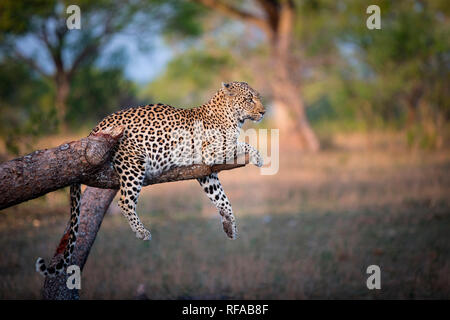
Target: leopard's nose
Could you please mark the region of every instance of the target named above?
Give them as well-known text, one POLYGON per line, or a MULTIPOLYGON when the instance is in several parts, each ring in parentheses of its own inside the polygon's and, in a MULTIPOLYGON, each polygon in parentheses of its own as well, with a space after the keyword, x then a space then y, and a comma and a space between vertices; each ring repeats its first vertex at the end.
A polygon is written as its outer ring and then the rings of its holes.
POLYGON ((266 111, 264 110, 259 112, 262 116, 264 115, 266 111))

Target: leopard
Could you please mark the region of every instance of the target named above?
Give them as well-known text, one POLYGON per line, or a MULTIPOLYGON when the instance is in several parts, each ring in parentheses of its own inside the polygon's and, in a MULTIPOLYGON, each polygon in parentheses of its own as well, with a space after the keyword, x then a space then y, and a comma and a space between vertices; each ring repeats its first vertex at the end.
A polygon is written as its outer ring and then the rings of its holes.
MULTIPOLYGON (((103 131, 119 127, 123 128, 123 134, 113 149, 111 163, 119 178, 120 184, 118 206, 138 239, 151 240, 151 232, 143 226, 136 211, 139 196, 145 179, 151 179, 167 171, 180 166, 196 163, 202 163, 210 166, 234 160, 243 155, 248 155, 249 162, 260 168, 263 164, 263 157, 253 146, 238 140, 242 126, 246 120, 261 121, 266 111, 261 100, 261 95, 246 82, 235 81, 222 84, 221 88, 204 104, 191 108, 178 108, 162 103, 144 105, 120 110, 105 117, 89 134, 94 135, 103 131)), ((80 218, 81 184, 72 184, 70 188, 70 200, 71 204, 68 243, 65 247, 63 257, 52 266, 47 267, 44 260, 39 257, 36 262, 36 271, 45 276, 51 277, 63 273, 70 264, 77 238, 80 218)), ((215 172, 197 179, 201 187, 220 215, 223 229, 229 239, 236 239, 237 235, 236 221, 231 204, 221 185, 217 172, 215 172)))

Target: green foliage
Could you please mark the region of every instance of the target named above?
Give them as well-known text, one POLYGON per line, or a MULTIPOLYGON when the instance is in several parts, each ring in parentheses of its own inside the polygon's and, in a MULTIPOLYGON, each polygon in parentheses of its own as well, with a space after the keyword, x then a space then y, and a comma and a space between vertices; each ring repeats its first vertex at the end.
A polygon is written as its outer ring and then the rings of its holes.
POLYGON ((218 89, 222 81, 226 81, 228 77, 227 69, 232 67, 234 62, 231 56, 226 52, 217 51, 215 52, 209 52, 199 49, 192 49, 173 59, 168 65, 165 72, 148 86, 142 93, 143 97, 150 100, 159 99, 152 102, 162 102, 172 104, 178 106, 195 106, 204 103, 211 93, 210 92, 218 89))
MULTIPOLYGON (((435 135, 439 121, 450 119, 449 106, 449 54, 450 50, 448 20, 448 5, 443 1, 426 2, 408 1, 381 1, 377 2, 381 9, 381 30, 370 30, 366 28, 365 20, 368 16, 364 11, 371 2, 356 1, 335 2, 337 15, 324 14, 329 6, 329 1, 306 1, 304 7, 309 3, 315 3, 314 9, 321 18, 317 19, 316 26, 322 20, 326 21, 321 25, 330 27, 318 31, 308 23, 315 18, 313 9, 308 11, 309 17, 302 25, 307 29, 299 30, 300 35, 307 33, 309 38, 319 38, 328 29, 327 42, 335 43, 340 57, 332 66, 322 65, 315 71, 327 72, 323 78, 314 78, 306 82, 305 93, 309 107, 308 114, 315 125, 323 127, 331 121, 341 123, 342 128, 356 126, 350 125, 355 120, 363 124, 360 128, 383 128, 387 126, 398 128, 413 125, 422 128, 408 134, 408 141, 416 140, 421 146, 423 141, 436 140, 422 134, 431 130, 423 128, 432 125, 436 127, 431 135, 435 135)), ((316 45, 312 41, 311 46, 320 49, 313 51, 316 57, 326 54, 330 49, 316 45)))
MULTIPOLYGON (((57 132, 57 126, 56 111, 54 105, 54 89, 53 85, 32 73, 25 65, 9 60, 5 60, 0 65, 0 138, 4 140, 7 150, 14 154, 26 152, 31 148, 36 139, 44 135, 57 132)), ((129 80, 125 79, 120 68, 99 69, 94 67, 85 66, 74 77, 68 103, 69 108, 67 118, 73 130, 81 129, 88 130, 98 121, 106 115, 123 107, 138 105, 139 103, 136 98, 136 86, 129 80)))
POLYGON ((345 23, 340 15, 342 5, 339 1, 327 0, 310 0, 306 1, 298 1, 297 6, 294 30, 294 48, 301 47, 302 53, 310 57, 318 55, 322 56, 325 54, 330 55, 336 53, 335 40, 338 33, 337 26, 341 23, 345 23))
POLYGON ((137 87, 129 80, 125 79, 121 69, 117 68, 112 68, 103 70, 93 67, 83 67, 77 74, 73 80, 72 87, 69 98, 69 109, 67 118, 73 129, 78 128, 81 124, 84 129, 92 127, 100 120, 107 115, 124 107, 131 106, 135 106, 140 103, 136 98, 137 87))
POLYGON ((16 153, 25 151, 33 140, 40 136, 57 131, 55 100, 63 79, 68 79, 70 90, 69 96, 60 104, 64 113, 58 120, 67 122, 72 128, 91 126, 102 117, 118 108, 137 104, 135 85, 123 77, 124 56, 112 55, 113 61, 106 61, 103 50, 116 34, 124 32, 131 36, 131 41, 138 41, 138 36, 163 31, 167 34, 190 36, 200 34, 202 30, 194 19, 200 15, 203 8, 186 1, 139 0, 126 2, 110 0, 91 1, 87 0, 68 1, 48 0, 26 2, 7 0, 0 2, 0 78, 2 85, 0 96, 0 103, 2 110, 0 137, 4 140, 9 151, 16 153), (66 8, 73 3, 81 8, 81 29, 70 31, 66 28, 66 8), (30 49, 17 49, 17 44, 25 39, 41 44, 30 49), (100 56, 102 60, 102 69, 97 67, 100 56))
POLYGON ((52 103, 53 97, 53 93, 51 85, 34 75, 22 64, 9 60, 5 60, 0 65, 0 108, 1 112, 0 121, 0 137, 4 140, 7 150, 15 154, 20 152, 22 148, 26 148, 40 135, 54 132, 56 128, 56 114, 52 103))
MULTIPOLYGON (((405 131, 408 143, 425 147, 438 145, 439 136, 450 120, 449 74, 450 32, 448 17, 450 10, 450 3, 444 0, 416 1, 305 0, 296 2, 296 13, 291 54, 298 60, 292 69, 292 75, 301 85, 301 93, 308 107, 307 114, 315 129, 326 135, 332 132, 392 128, 405 131), (367 30, 366 25, 366 7, 375 3, 381 7, 381 30, 367 30)), ((246 80, 269 93, 270 84, 265 76, 272 71, 260 63, 268 57, 270 43, 234 20, 219 20, 214 11, 187 0, 141 0, 126 2, 107 0, 95 1, 79 0, 75 3, 82 9, 82 30, 71 33, 60 49, 66 66, 87 46, 101 42, 107 44, 112 37, 97 37, 107 16, 113 19, 112 26, 114 33, 126 31, 134 35, 155 32, 162 35, 175 52, 165 71, 140 92, 140 98, 146 102, 161 102, 187 107, 202 104, 216 90, 222 81, 246 80)), ((64 8, 73 2, 52 0, 30 1, 2 0, 0 4, 0 65, 0 103, 2 115, 0 119, 0 135, 10 150, 17 151, 17 141, 32 141, 31 137, 54 132, 56 127, 54 101, 56 88, 52 78, 45 79, 13 57, 8 49, 24 36, 36 35, 43 21, 54 21, 64 25, 66 16, 64 8)), ((136 85, 123 77, 124 57, 116 56, 118 62, 102 68, 96 66, 99 57, 105 58, 99 50, 81 63, 72 79, 66 119, 72 128, 78 128, 82 125, 91 126, 106 114, 125 106, 139 104, 136 85)), ((254 14, 257 1, 242 6, 238 1, 230 1, 234 5, 254 14)))
MULTIPOLYGON (((448 55, 449 51, 448 6, 445 1, 435 1, 431 3, 412 1, 379 1, 375 3, 364 1, 307 0, 296 2, 296 13, 292 49, 293 56, 298 59, 300 68, 292 67, 292 75, 302 83, 301 91, 307 105, 307 115, 315 128, 325 134, 333 132, 378 129, 403 129, 411 125, 421 127, 412 135, 421 146, 423 141, 436 141, 438 123, 449 119, 448 75, 449 67, 448 55), (378 4, 381 8, 382 30, 369 30, 366 26, 366 7, 371 4, 378 4), (408 122, 414 112, 415 116, 412 125, 408 122)), ((187 49, 181 50, 168 65, 167 70, 144 90, 144 97, 153 97, 178 105, 198 105, 217 84, 231 76, 238 79, 248 78, 248 70, 253 81, 264 86, 264 75, 272 70, 250 69, 250 63, 267 58, 267 42, 249 39, 238 25, 228 22, 213 30, 214 40, 207 36, 187 45, 187 49)), ((211 26, 211 20, 197 17, 198 23, 208 21, 211 26)))
POLYGON ((201 18, 205 13, 206 10, 201 6, 191 1, 181 0, 172 0, 165 3, 167 9, 164 13, 165 17, 164 22, 164 33, 169 39, 177 40, 177 38, 194 37, 198 37, 202 35, 203 31, 203 25, 201 22, 201 18))
POLYGON ((57 1, 52 0, 38 1, 25 1, 5 0, 0 2, 0 39, 1 41, 6 34, 22 34, 29 31, 33 28, 33 21, 32 17, 37 16, 44 18, 48 18, 51 14, 54 7, 57 1))

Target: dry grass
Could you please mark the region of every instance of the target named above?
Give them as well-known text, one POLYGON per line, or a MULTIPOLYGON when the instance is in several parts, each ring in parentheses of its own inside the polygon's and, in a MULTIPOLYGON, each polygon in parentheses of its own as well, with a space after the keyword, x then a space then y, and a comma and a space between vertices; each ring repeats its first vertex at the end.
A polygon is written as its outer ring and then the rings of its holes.
MULTIPOLYGON (((357 298, 361 299, 434 298, 449 299, 450 293, 450 155, 448 151, 431 152, 407 151, 390 144, 369 148, 350 148, 328 151, 313 155, 285 151, 281 153, 281 170, 276 176, 260 176, 256 168, 249 167, 221 173, 221 179, 231 201, 238 221, 239 237, 235 242, 227 239, 221 228, 217 214, 195 181, 171 183, 146 188, 140 198, 139 210, 142 221, 152 230, 153 240, 147 243, 137 240, 122 217, 113 206, 105 219, 84 271, 81 294, 84 299, 132 299, 141 284, 150 299, 244 298, 259 299, 357 298), (366 267, 372 264, 380 265, 382 272, 382 290, 372 292, 366 288, 366 267)), ((33 271, 35 258, 42 255, 48 258, 53 251, 68 219, 68 205, 66 190, 0 212, 0 299, 39 299, 43 279, 33 271)))

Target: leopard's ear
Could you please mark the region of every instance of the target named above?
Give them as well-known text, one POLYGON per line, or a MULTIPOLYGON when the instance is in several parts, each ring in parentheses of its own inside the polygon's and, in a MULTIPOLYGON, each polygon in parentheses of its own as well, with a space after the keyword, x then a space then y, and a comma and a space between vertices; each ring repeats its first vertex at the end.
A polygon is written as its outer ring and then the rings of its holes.
POLYGON ((222 82, 222 88, 227 95, 230 96, 234 96, 234 94, 231 89, 231 87, 229 83, 222 82))

